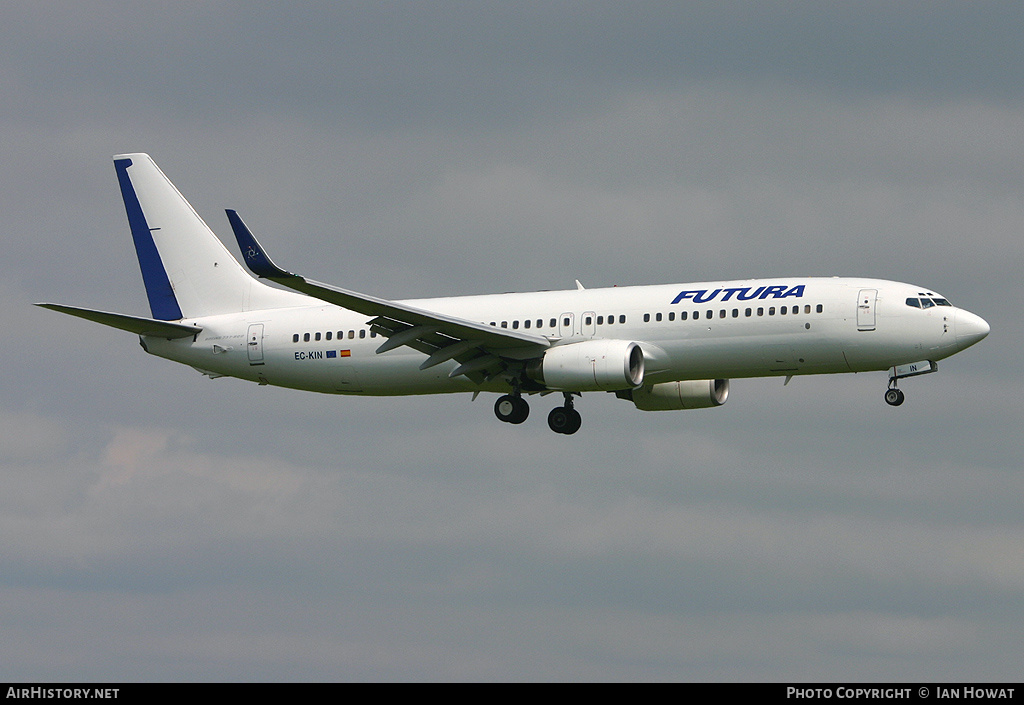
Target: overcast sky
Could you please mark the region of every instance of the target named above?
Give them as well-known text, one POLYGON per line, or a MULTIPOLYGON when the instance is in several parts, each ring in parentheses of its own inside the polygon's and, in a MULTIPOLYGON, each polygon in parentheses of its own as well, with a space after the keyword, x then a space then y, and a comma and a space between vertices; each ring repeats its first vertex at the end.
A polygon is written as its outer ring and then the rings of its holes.
POLYGON ((572 2, 152 3, 31 0, 0 8, 0 268, 0 357, 0 680, 1019 680, 1024 653, 1024 545, 1020 285, 1024 243, 1024 11, 1019 2, 572 2), (583 429, 571 438, 550 433, 543 419, 553 399, 534 400, 532 417, 519 428, 497 422, 488 395, 377 399, 320 396, 202 375, 144 353, 133 336, 28 305, 48 301, 149 315, 110 156, 147 151, 234 252, 223 208, 236 208, 281 265, 319 280, 389 298, 600 286, 765 276, 855 275, 915 282, 988 319, 993 332, 983 343, 942 363, 939 374, 905 381, 906 405, 885 406, 886 374, 734 381, 728 405, 711 411, 644 413, 608 394, 580 399, 583 429))

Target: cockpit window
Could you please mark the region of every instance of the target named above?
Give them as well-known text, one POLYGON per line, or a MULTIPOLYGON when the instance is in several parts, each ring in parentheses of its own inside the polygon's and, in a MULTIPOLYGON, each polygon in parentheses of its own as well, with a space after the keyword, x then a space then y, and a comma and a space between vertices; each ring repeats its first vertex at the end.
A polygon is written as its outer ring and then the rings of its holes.
POLYGON ((928 298, 923 296, 919 298, 913 297, 906 299, 906 305, 912 307, 926 309, 935 306, 944 306, 951 307, 952 305, 949 301, 943 298, 934 297, 928 298))

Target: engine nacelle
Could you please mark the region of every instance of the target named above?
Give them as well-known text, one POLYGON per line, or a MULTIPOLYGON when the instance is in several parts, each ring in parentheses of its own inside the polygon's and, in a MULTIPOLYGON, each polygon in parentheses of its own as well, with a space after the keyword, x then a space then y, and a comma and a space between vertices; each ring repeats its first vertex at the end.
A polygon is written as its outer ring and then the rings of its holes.
POLYGON ((615 391, 632 389, 642 385, 644 373, 644 358, 642 349, 637 343, 621 340, 596 339, 551 347, 545 353, 543 357, 528 366, 526 375, 553 390, 580 392, 589 391, 615 391))
POLYGON ((659 383, 652 386, 618 393, 618 397, 632 400, 638 409, 648 411, 696 409, 720 406, 726 402, 729 394, 729 379, 718 379, 716 380, 690 380, 659 383))

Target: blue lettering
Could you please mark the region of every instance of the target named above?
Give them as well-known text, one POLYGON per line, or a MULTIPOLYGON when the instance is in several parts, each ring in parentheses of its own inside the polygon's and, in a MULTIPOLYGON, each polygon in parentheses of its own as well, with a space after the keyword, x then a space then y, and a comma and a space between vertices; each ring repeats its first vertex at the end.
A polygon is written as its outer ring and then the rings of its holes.
POLYGON ((733 299, 744 301, 756 299, 777 298, 804 297, 805 285, 797 285, 790 287, 786 285, 774 285, 770 286, 761 286, 751 291, 751 287, 744 287, 720 288, 709 292, 705 289, 699 290, 683 290, 672 300, 671 304, 678 304, 687 300, 691 300, 695 303, 706 303, 714 300, 724 293, 721 299, 724 302, 733 299))
MULTIPOLYGON (((738 295, 737 298, 739 300, 749 300, 757 298, 764 290, 766 287, 762 286, 753 291, 754 292, 749 294, 743 293, 738 295)), ((746 292, 749 291, 749 288, 746 288, 740 291, 746 292)))
POLYGON ((708 296, 702 296, 705 292, 703 289, 698 295, 694 297, 693 301, 696 303, 703 303, 708 302, 712 300, 718 296, 722 289, 717 289, 708 296))
POLYGON ((684 290, 678 294, 676 298, 670 303, 677 304, 686 299, 691 298, 695 295, 703 294, 707 290, 697 290, 693 291, 689 290, 684 290))
POLYGON ((774 286, 766 287, 764 292, 760 295, 759 299, 766 299, 769 295, 773 295, 775 299, 776 298, 781 298, 782 294, 787 288, 785 285, 776 285, 774 286))

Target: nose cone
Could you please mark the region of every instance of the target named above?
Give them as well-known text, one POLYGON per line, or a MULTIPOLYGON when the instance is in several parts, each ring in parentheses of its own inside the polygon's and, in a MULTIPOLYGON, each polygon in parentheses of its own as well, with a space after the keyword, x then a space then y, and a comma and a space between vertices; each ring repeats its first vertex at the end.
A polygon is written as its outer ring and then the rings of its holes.
POLYGON ((955 325, 957 348, 962 350, 978 342, 987 336, 990 331, 990 327, 988 323, 979 316, 964 310, 958 310, 955 319, 955 325))

